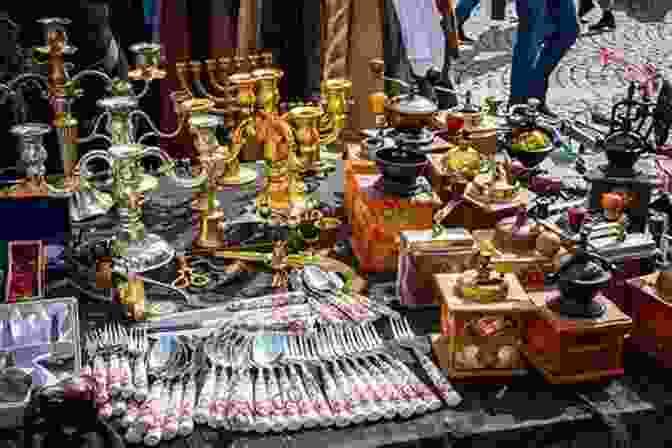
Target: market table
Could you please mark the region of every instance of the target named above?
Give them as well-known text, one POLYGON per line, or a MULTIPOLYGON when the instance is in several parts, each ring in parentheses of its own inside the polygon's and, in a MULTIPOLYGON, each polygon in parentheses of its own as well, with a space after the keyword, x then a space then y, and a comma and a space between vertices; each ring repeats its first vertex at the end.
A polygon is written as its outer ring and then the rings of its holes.
MULTIPOLYGON (((663 430, 672 399, 672 390, 666 389, 665 374, 650 359, 638 354, 628 354, 626 360, 626 374, 623 378, 604 384, 573 386, 550 386, 534 371, 507 384, 454 384, 465 400, 457 409, 447 409, 404 421, 395 421, 357 426, 341 429, 315 430, 268 436, 255 436, 214 431, 202 426, 190 437, 162 443, 161 447, 178 446, 205 447, 224 446, 265 447, 288 446, 305 447, 323 444, 332 447, 410 446, 444 440, 448 446, 493 446, 504 443, 528 446, 604 446, 630 437, 633 443, 648 447, 663 446, 671 438, 663 430), (593 404, 593 409, 587 406, 579 393, 593 404)), ((163 211, 147 210, 148 227, 184 249, 193 236, 191 215, 164 202, 163 211)), ((113 304, 86 299, 80 291, 67 284, 55 284, 48 293, 52 297, 79 296, 82 332, 121 317, 119 309, 113 304)), ((321 201, 334 208, 342 205, 342 167, 339 162, 338 170, 325 181, 314 179, 310 180, 321 201)), ((220 200, 229 219, 241 215, 255 195, 255 188, 233 188, 220 194, 220 200)), ((437 332, 439 315, 436 310, 404 311, 419 335, 437 332)), ((222 301, 247 289, 249 294, 259 293, 270 285, 268 275, 260 275, 224 292, 211 294, 222 301)), ((394 273, 368 276, 372 295, 379 297, 393 294, 394 273)), ((114 220, 108 216, 80 226, 85 238, 109 234, 114 220)), ((177 191, 164 182, 155 202, 167 201, 189 193, 177 191)), ((0 432, 0 447, 21 441, 21 431, 0 432)), ((169 266, 151 275, 166 282, 174 272, 174 266, 169 266)), ((159 293, 150 287, 147 292, 150 298, 159 293)), ((147 207, 153 207, 151 197, 147 207)), ((569 167, 556 167, 565 171, 569 167)))

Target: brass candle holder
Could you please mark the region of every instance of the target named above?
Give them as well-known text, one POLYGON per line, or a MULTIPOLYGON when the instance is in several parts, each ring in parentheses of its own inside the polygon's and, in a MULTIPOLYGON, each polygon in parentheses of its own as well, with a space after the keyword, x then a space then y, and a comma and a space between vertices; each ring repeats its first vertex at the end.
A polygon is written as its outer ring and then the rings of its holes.
MULTIPOLYGON (((79 145, 101 137, 109 143, 129 144, 133 142, 128 123, 132 123, 129 110, 133 107, 137 108, 137 101, 148 92, 150 80, 163 78, 158 66, 161 47, 153 44, 138 44, 131 49, 138 54, 139 67, 133 72, 141 72, 143 76, 134 78, 144 80, 144 86, 139 94, 133 94, 132 87, 126 82, 114 80, 101 71, 86 69, 73 74, 71 69, 66 69, 65 57, 75 55, 78 49, 69 43, 66 29, 71 23, 69 19, 55 18, 45 18, 38 21, 44 27, 45 45, 33 48, 35 63, 48 65, 47 77, 34 73, 24 73, 5 84, 0 84, 0 89, 12 95, 18 95, 20 90, 30 82, 43 86, 43 96, 48 99, 54 113, 52 127, 58 134, 59 149, 63 165, 63 181, 50 184, 44 174, 35 176, 34 172, 43 170, 37 160, 30 162, 30 174, 15 187, 6 192, 9 197, 63 195, 71 196, 70 211, 72 221, 79 221, 108 212, 113 203, 110 196, 92 188, 88 181, 80 178, 78 171, 79 145), (103 81, 114 95, 124 95, 129 98, 126 102, 136 102, 123 111, 128 116, 121 116, 116 105, 100 104, 107 110, 97 120, 91 135, 82 138, 78 136, 78 121, 72 112, 72 103, 83 94, 79 81, 85 77, 95 77, 103 81), (104 118, 108 118, 108 131, 113 129, 112 138, 96 132, 104 118)), ((20 139, 20 150, 23 156, 33 152, 38 145, 32 142, 27 142, 26 138, 32 139, 36 131, 44 135, 48 128, 34 124, 24 124, 14 129, 20 139)), ((109 101, 123 103, 119 98, 109 101)))
POLYGON ((292 155, 295 159, 294 164, 299 172, 303 173, 318 170, 320 161, 320 145, 321 141, 319 132, 320 120, 323 115, 321 108, 308 106, 306 107, 297 107, 291 110, 288 115, 288 120, 294 129, 295 137, 298 147, 296 153, 292 155))

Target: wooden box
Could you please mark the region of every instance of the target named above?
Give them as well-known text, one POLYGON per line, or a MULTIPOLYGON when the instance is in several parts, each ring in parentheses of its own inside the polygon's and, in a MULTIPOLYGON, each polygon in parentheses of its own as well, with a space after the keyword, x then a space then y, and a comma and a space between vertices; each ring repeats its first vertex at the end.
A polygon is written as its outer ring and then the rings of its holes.
POLYGON ((624 373, 622 355, 625 336, 629 333, 632 327, 632 320, 602 294, 598 294, 595 299, 607 307, 604 315, 595 319, 573 319, 562 316, 550 309, 546 303, 556 300, 559 296, 558 289, 550 289, 545 291, 529 292, 529 296, 539 308, 538 316, 528 322, 523 350, 528 361, 543 374, 547 381, 553 384, 567 384, 597 381, 610 377, 619 376, 624 373))
POLYGON ((434 274, 434 281, 441 298, 441 336, 433 340, 433 349, 441 366, 451 378, 458 379, 481 378, 507 378, 527 373, 526 366, 520 350, 523 340, 527 319, 534 315, 536 307, 526 293, 514 274, 505 274, 505 278, 509 285, 508 295, 504 300, 488 303, 482 303, 459 297, 455 292, 456 280, 463 274, 434 274))
POLYGON ((424 177, 419 178, 418 182, 423 184, 424 188, 412 198, 402 198, 382 192, 376 185, 381 175, 369 176, 360 175, 354 177, 355 191, 353 207, 352 240, 353 250, 360 263, 360 268, 365 272, 380 272, 393 271, 397 270, 400 232, 404 230, 432 230, 434 209, 440 205, 440 200, 424 177))
POLYGON ((355 184, 355 176, 360 175, 374 175, 379 174, 377 167, 374 161, 368 160, 368 155, 363 152, 364 150, 363 146, 359 144, 347 144, 346 159, 344 163, 344 177, 345 181, 344 192, 344 201, 346 210, 346 214, 349 223, 353 224, 352 213, 354 204, 355 184))
POLYGON ((666 297, 655 287, 660 273, 659 272, 625 281, 625 295, 629 300, 625 311, 629 313, 633 320, 633 327, 629 341, 629 345, 640 351, 651 355, 667 368, 672 368, 672 298, 666 297))
POLYGON ((544 290, 544 274, 555 272, 559 266, 559 262, 561 257, 567 254, 567 250, 562 248, 552 257, 545 256, 534 249, 529 249, 534 246, 531 242, 526 244, 521 243, 519 247, 509 244, 501 233, 502 227, 508 226, 508 224, 502 226, 501 220, 499 224, 500 235, 497 230, 476 230, 471 233, 477 242, 488 240, 492 241, 499 253, 491 260, 500 266, 500 270, 504 265, 511 272, 515 273, 526 291, 537 290, 544 290))
POLYGON ((407 307, 440 306, 440 301, 433 280, 433 275, 440 273, 458 273, 473 267, 475 249, 473 236, 464 229, 457 228, 453 229, 444 229, 440 234, 435 235, 433 230, 407 231, 401 231, 399 262, 397 280, 397 294, 402 305, 407 307))

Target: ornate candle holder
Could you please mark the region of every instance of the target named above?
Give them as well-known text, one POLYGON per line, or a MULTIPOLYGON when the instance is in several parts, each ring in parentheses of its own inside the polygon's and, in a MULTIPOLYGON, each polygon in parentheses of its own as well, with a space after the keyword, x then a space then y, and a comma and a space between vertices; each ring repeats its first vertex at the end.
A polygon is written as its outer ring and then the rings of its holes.
POLYGON ((295 134, 295 138, 298 145, 297 152, 292 156, 296 159, 294 163, 298 171, 302 173, 319 170, 320 157, 320 144, 321 140, 319 130, 320 120, 323 115, 321 108, 308 106, 306 107, 297 107, 291 110, 288 115, 288 121, 292 124, 295 134))
POLYGON ((325 112, 321 117, 320 126, 320 137, 322 145, 331 145, 337 141, 342 132, 347 126, 347 120, 350 108, 353 102, 352 97, 352 82, 345 79, 330 79, 322 82, 322 99, 325 112))
POLYGON ((111 166, 112 172, 111 184, 113 200, 119 215, 119 225, 113 244, 113 270, 124 272, 143 273, 160 267, 170 262, 174 254, 174 249, 159 236, 146 232, 142 216, 142 207, 146 193, 158 188, 158 179, 143 170, 142 159, 149 157, 157 157, 162 163, 159 173, 167 173, 177 183, 186 188, 192 188, 205 182, 208 174, 202 173, 197 178, 189 179, 180 178, 175 175, 172 159, 158 147, 147 147, 137 144, 128 145, 114 145, 107 151, 89 151, 80 161, 81 177, 85 179, 93 178, 93 174, 88 169, 89 163, 96 159, 103 159, 111 166))
POLYGON ((20 157, 25 167, 26 177, 23 182, 18 184, 14 189, 16 195, 48 195, 48 185, 45 180, 46 170, 45 165, 48 155, 43 143, 44 134, 50 133, 51 129, 48 125, 37 123, 27 123, 25 124, 13 126, 10 131, 11 133, 19 138, 20 157))
MULTIPOLYGON (((47 18, 37 21, 43 25, 45 34, 45 45, 32 49, 37 64, 48 64, 48 77, 33 73, 22 74, 6 84, 0 85, 0 89, 16 96, 22 88, 30 83, 37 84, 42 88, 44 97, 48 98, 54 113, 53 129, 57 131, 60 153, 64 170, 64 179, 61 185, 51 185, 46 182, 44 175, 38 176, 27 174, 28 178, 10 191, 8 195, 67 195, 71 197, 70 211, 73 221, 79 221, 108 212, 113 203, 109 195, 98 191, 78 176, 78 144, 101 138, 110 143, 128 144, 133 142, 131 114, 144 114, 137 110, 137 101, 148 92, 150 80, 163 78, 166 73, 159 69, 160 46, 153 44, 138 44, 131 48, 137 55, 138 67, 131 72, 131 79, 144 80, 144 86, 139 94, 134 94, 132 87, 128 82, 113 79, 103 72, 95 70, 84 70, 72 75, 64 58, 74 55, 78 49, 68 42, 66 27, 72 22, 68 19, 47 18), (72 113, 72 103, 84 94, 79 85, 82 78, 91 76, 101 79, 115 96, 125 97, 108 99, 100 105, 106 110, 97 120, 91 135, 82 138, 78 137, 78 121, 72 113), (97 132, 99 126, 106 117, 111 138, 97 132)), ((21 133, 33 133, 37 126, 25 124, 15 129, 21 133)), ((153 131, 151 135, 170 136, 159 132, 151 123, 153 131)), ((36 162, 31 169, 38 167, 36 162)))

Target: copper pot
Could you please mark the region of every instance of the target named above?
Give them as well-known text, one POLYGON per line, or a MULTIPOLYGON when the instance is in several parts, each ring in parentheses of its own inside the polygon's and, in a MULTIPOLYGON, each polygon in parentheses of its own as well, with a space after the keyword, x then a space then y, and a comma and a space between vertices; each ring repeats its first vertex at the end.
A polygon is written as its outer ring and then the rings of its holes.
POLYGON ((389 125, 394 128, 401 129, 416 129, 432 127, 435 121, 435 116, 438 111, 438 107, 428 99, 416 94, 412 93, 407 95, 402 95, 389 99, 385 104, 385 114, 389 125))

